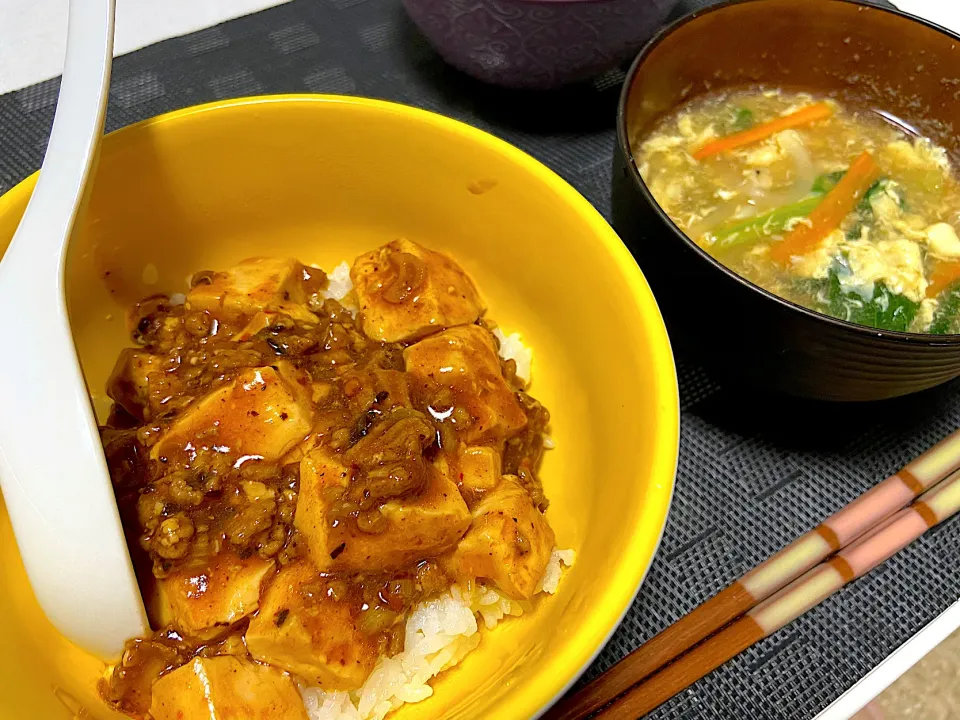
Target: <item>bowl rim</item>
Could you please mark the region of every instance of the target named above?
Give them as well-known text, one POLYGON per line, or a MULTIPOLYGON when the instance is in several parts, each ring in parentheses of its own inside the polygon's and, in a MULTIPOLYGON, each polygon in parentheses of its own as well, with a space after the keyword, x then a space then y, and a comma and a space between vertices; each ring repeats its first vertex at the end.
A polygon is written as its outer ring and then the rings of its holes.
MULTIPOLYGON (((915 333, 874 328, 833 317, 805 307, 777 295, 743 277, 711 256, 684 233, 662 209, 642 178, 631 150, 627 126, 627 108, 633 82, 641 66, 656 47, 677 30, 701 18, 737 5, 760 4, 769 0, 725 0, 707 8, 695 10, 674 21, 657 32, 640 51, 630 66, 622 85, 617 112, 617 149, 624 157, 633 184, 661 221, 684 245, 712 267, 745 288, 756 293, 765 300, 775 302, 789 311, 800 313, 810 320, 839 330, 880 339, 889 339, 894 342, 928 346, 954 346, 960 344, 960 333, 946 334, 915 333)), ((960 35, 936 23, 898 9, 878 5, 866 0, 825 0, 898 16, 902 21, 918 23, 947 36, 960 44, 960 35)))
MULTIPOLYGON (((610 255, 632 298, 638 315, 650 319, 646 345, 651 349, 652 373, 656 379, 650 399, 657 419, 648 471, 649 487, 645 503, 640 507, 641 521, 634 526, 600 602, 583 614, 577 631, 595 639, 591 644, 572 640, 567 645, 563 671, 551 685, 529 683, 509 709, 525 717, 538 718, 571 688, 604 648, 634 602, 659 549, 671 507, 679 461, 680 409, 677 371, 668 333, 658 304, 637 263, 618 235, 591 203, 557 173, 521 149, 485 131, 449 117, 401 103, 356 96, 300 93, 239 97, 190 106, 151 117, 108 133, 103 139, 141 133, 165 124, 186 121, 197 115, 244 106, 287 104, 328 104, 382 112, 429 126, 440 133, 454 135, 503 156, 507 162, 517 165, 555 192, 563 203, 573 208, 595 237, 600 247, 610 255), (641 532, 652 527, 658 527, 657 535, 641 532)), ((0 196, 0 215, 10 211, 11 207, 29 197, 40 171, 28 176, 0 196)))

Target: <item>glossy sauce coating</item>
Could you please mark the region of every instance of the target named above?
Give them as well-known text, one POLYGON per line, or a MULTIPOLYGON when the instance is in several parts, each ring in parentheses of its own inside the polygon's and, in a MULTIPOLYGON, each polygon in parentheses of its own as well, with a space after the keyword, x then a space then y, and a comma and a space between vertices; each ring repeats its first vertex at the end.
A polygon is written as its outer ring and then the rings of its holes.
POLYGON ((512 360, 501 361, 474 285, 453 260, 408 241, 396 241, 357 260, 352 271, 357 291, 342 302, 376 310, 353 314, 329 293, 327 275, 289 259, 254 258, 226 271, 196 273, 185 303, 163 296, 144 299, 130 313, 133 348, 122 352, 107 389, 116 404, 101 433, 124 525, 155 632, 151 637, 131 640, 122 659, 100 686, 104 700, 132 717, 150 717, 151 705, 169 707, 171 698, 151 698, 151 686, 160 676, 173 678, 159 687, 191 692, 196 683, 178 681, 188 673, 229 667, 231 673, 247 673, 249 659, 309 682, 336 689, 359 687, 378 657, 402 650, 404 616, 418 600, 437 594, 473 572, 456 548, 473 546, 497 504, 497 488, 510 486, 504 502, 520 503, 514 515, 529 512, 536 532, 496 536, 506 564, 497 569, 504 592, 528 594, 554 541, 542 513, 548 504, 537 475, 549 413, 525 391, 512 360), (242 664, 189 664, 193 658, 236 656, 242 664))

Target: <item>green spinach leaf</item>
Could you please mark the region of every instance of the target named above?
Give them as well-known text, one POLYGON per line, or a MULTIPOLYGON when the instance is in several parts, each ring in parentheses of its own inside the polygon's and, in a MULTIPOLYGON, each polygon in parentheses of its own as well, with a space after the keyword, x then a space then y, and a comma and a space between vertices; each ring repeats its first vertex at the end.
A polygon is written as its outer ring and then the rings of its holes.
POLYGON ((894 331, 906 331, 918 312, 919 304, 899 294, 893 292, 881 282, 875 284, 872 297, 864 298, 860 293, 844 289, 840 281, 840 274, 836 268, 832 268, 827 279, 820 282, 817 295, 820 301, 818 309, 831 316, 869 327, 894 331))
POLYGON ((955 287, 951 290, 941 295, 942 298, 936 310, 928 332, 934 334, 951 334, 956 332, 956 322, 957 318, 960 313, 960 287, 955 287))
POLYGON ((821 175, 816 178, 811 189, 815 193, 823 195, 830 191, 839 181, 845 174, 846 170, 843 170, 821 175))
POLYGON ((740 108, 736 109, 733 113, 732 119, 729 125, 729 129, 733 132, 740 132, 752 127, 755 123, 755 118, 753 112, 746 108, 740 108))

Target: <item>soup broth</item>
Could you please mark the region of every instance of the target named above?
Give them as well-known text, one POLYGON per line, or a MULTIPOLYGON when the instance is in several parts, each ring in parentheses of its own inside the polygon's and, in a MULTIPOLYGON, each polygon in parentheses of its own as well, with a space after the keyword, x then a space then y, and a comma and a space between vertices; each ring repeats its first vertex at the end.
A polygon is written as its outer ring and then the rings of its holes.
POLYGON ((946 150, 875 113, 827 98, 769 88, 750 88, 701 96, 662 119, 649 135, 631 139, 639 172, 659 204, 684 233, 717 260, 750 281, 787 300, 840 319, 881 329, 942 334, 960 332, 960 189, 946 150))

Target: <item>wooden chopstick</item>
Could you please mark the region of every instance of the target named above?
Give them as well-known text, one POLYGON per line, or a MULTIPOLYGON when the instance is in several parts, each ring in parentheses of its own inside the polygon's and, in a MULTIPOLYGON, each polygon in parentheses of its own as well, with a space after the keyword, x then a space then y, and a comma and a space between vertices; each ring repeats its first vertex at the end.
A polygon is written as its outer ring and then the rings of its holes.
POLYGON ((960 468, 960 429, 912 461, 899 471, 878 484, 810 531, 747 573, 738 580, 657 635, 574 695, 562 699, 542 717, 546 720, 572 720, 585 717, 605 706, 703 640, 784 588, 828 557, 877 527, 917 497, 960 468))
POLYGON ((600 711, 595 717, 605 720, 636 720, 752 645, 787 625, 852 581, 864 575, 923 535, 926 531, 960 511, 960 472, 956 472, 907 508, 902 509, 863 537, 813 569, 665 667, 630 689, 600 711))

